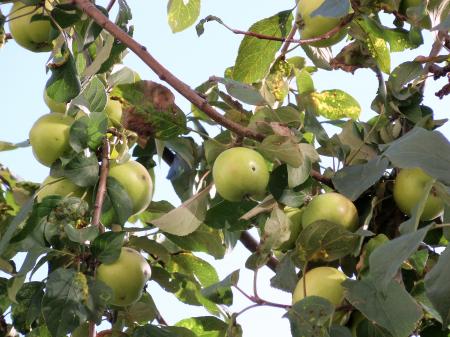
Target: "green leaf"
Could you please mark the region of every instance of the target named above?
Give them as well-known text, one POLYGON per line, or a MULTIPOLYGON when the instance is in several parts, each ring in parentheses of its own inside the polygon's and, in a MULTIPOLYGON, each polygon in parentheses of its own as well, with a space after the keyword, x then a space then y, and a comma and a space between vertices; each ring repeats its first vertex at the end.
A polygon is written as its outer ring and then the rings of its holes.
POLYGON ((130 244, 135 247, 142 250, 151 255, 158 260, 159 260, 166 264, 170 261, 170 254, 168 250, 160 243, 154 240, 152 240, 147 237, 136 237, 132 236, 130 240, 130 244))
POLYGON ((155 304, 153 299, 149 293, 145 292, 138 301, 127 308, 126 313, 126 318, 131 321, 142 325, 150 321, 152 321, 158 316, 158 311, 155 304))
POLYGON ((113 177, 107 177, 106 182, 106 191, 105 200, 103 204, 102 212, 102 216, 101 220, 106 224, 116 224, 123 225, 133 213, 133 208, 131 199, 124 187, 113 177))
POLYGON ((69 141, 71 146, 76 152, 80 152, 87 147, 94 151, 98 149, 101 144, 104 137, 106 133, 108 126, 108 118, 104 112, 93 112, 88 116, 84 116, 78 119, 71 125, 69 137, 69 141))
POLYGON ((299 95, 300 94, 309 94, 315 91, 314 84, 311 74, 305 69, 297 70, 299 69, 294 68, 294 73, 296 78, 296 82, 299 95))
POLYGON ((166 233, 166 237, 177 245, 181 248, 187 250, 197 252, 203 252, 208 254, 212 256, 217 259, 222 259, 225 254, 225 246, 224 246, 221 233, 219 231, 209 227, 205 225, 201 225, 199 228, 192 233, 182 237, 166 233))
POLYGON ((199 317, 195 317, 184 319, 174 324, 179 327, 183 327, 195 333, 197 337, 225 337, 226 335, 227 324, 221 320, 215 317, 209 316, 203 316, 199 317))
POLYGON ((350 95, 343 91, 338 89, 326 90, 319 93, 315 92, 309 94, 308 101, 308 106, 310 107, 311 111, 318 115, 322 116, 328 119, 334 120, 344 118, 358 119, 361 111, 361 108, 358 102, 350 95))
POLYGON ((298 277, 296 272, 295 265, 292 260, 292 253, 288 253, 280 260, 276 268, 276 275, 270 279, 270 285, 275 288, 291 293, 293 292, 296 286, 298 281, 298 277))
POLYGON ((270 135, 264 139, 262 143, 259 143, 257 148, 264 156, 273 161, 277 159, 297 169, 303 162, 303 157, 298 143, 296 142, 294 137, 281 136, 277 135, 270 135))
POLYGON ((416 250, 424 238, 430 228, 430 225, 419 230, 396 238, 376 248, 369 257, 370 272, 378 288, 382 291, 387 291, 387 288, 399 269, 403 262, 409 258, 416 250))
POLYGON ((126 232, 114 232, 106 232, 98 236, 93 242, 91 248, 92 254, 101 262, 109 264, 117 260, 121 253, 121 249, 123 245, 124 239, 126 232))
POLYGON ((244 200, 238 203, 222 200, 217 203, 208 209, 206 215, 204 222, 207 225, 213 228, 218 229, 239 230, 244 229, 248 226, 248 222, 240 219, 241 217, 257 205, 254 201, 244 200))
POLYGON ((387 82, 387 86, 390 90, 394 97, 400 100, 405 100, 411 96, 410 90, 407 86, 410 82, 415 81, 418 77, 422 75, 423 71, 423 67, 420 63, 416 62, 404 62, 395 68, 390 75, 387 82))
POLYGON ((450 246, 448 246, 440 256, 436 265, 429 271, 425 277, 425 284, 426 294, 429 299, 442 318, 443 322, 443 326, 447 326, 450 321, 450 299, 448 295, 450 288, 450 246))
POLYGON ((131 336, 134 337, 150 337, 148 336, 157 337, 198 337, 195 333, 187 329, 182 327, 170 326, 162 326, 147 325, 136 328, 131 336))
POLYGON ((248 104, 257 106, 261 106, 267 104, 265 99, 257 88, 249 84, 243 83, 233 79, 217 77, 213 77, 214 81, 224 84, 227 90, 228 94, 241 101, 248 104))
POLYGON ((193 232, 201 225, 205 218, 206 214, 206 208, 211 186, 209 186, 186 201, 183 204, 157 219, 151 221, 152 224, 167 233, 179 236, 185 236, 193 232))
POLYGON ((307 56, 313 63, 316 67, 326 70, 332 70, 331 62, 333 58, 333 55, 330 48, 318 48, 303 44, 301 46, 307 56))
MULTIPOLYGON (((254 83, 259 81, 265 77, 269 70, 269 68, 274 59, 276 53, 283 43, 277 41, 273 41, 261 39, 249 36, 245 36, 240 45, 234 67, 232 76, 234 80, 246 83, 254 83)), ((278 37, 285 37, 291 29, 293 19, 291 10, 280 12, 275 15, 257 22, 250 27, 248 31, 261 34, 278 37)))
POLYGON ((239 278, 239 269, 230 274, 225 278, 221 281, 217 283, 205 288, 201 290, 202 295, 211 301, 215 303, 220 304, 231 305, 233 302, 233 295, 231 287, 237 285, 239 278))
POLYGON ((17 294, 16 298, 17 304, 12 304, 12 319, 14 327, 20 332, 24 334, 30 330, 33 324, 41 315, 41 302, 44 294, 42 282, 30 282, 23 285, 23 286, 17 294))
POLYGON ((389 75, 391 63, 390 58, 390 53, 385 38, 381 29, 374 20, 365 16, 363 20, 358 20, 358 25, 363 29, 366 34, 365 38, 365 42, 372 57, 373 57, 381 71, 389 75))
POLYGON ((450 186, 450 172, 447 167, 450 167, 450 143, 444 135, 438 131, 431 131, 423 129, 419 127, 415 128, 400 138, 388 145, 383 155, 389 158, 394 166, 400 168, 411 168, 418 167, 422 169, 431 176, 439 180, 445 184, 450 186))
POLYGON ((340 18, 345 16, 349 13, 350 9, 350 2, 347 0, 325 0, 320 6, 311 13, 311 17, 320 16, 325 17, 340 18))
POLYGON ((106 89, 104 83, 97 77, 99 76, 94 76, 84 88, 80 94, 71 101, 69 112, 80 108, 77 107, 82 107, 90 112, 102 112, 105 108, 107 101, 106 89))
POLYGON ((79 186, 84 187, 92 186, 96 184, 98 180, 98 176, 99 168, 98 160, 94 154, 89 157, 85 157, 84 153, 79 153, 72 158, 69 162, 62 166, 60 162, 57 162, 52 166, 50 174, 55 177, 59 177, 63 176, 79 186))
POLYGON ((334 305, 324 298, 316 296, 308 296, 294 304, 287 314, 291 328, 292 336, 313 337, 328 337, 328 327, 330 324, 331 319, 334 312, 334 305))
POLYGON ((50 67, 52 74, 46 84, 46 90, 49 97, 57 102, 68 102, 79 94, 81 89, 81 85, 78 76, 74 59, 70 53, 65 52, 63 61, 50 67))
POLYGON ((170 26, 173 33, 182 31, 190 26, 195 23, 200 13, 200 0, 169 0, 167 7, 167 13, 169 26, 170 26))
POLYGON ((8 142, 2 141, 0 141, 0 152, 4 151, 8 151, 17 149, 19 147, 16 144, 8 142))
POLYGON ((83 228, 78 229, 73 227, 71 224, 65 224, 64 229, 65 232, 70 240, 77 243, 83 244, 87 241, 92 241, 98 236, 99 232, 97 227, 91 226, 90 226, 83 228))
POLYGON ((42 311, 45 321, 50 332, 53 337, 58 337, 63 336, 72 331, 87 320, 87 311, 84 304, 87 296, 88 288, 87 280, 84 275, 73 270, 60 268, 56 270, 49 275, 46 288, 46 292, 42 301, 42 311))
POLYGON ((332 181, 335 188, 342 194, 343 194, 353 201, 359 198, 365 191, 376 183, 383 175, 389 165, 389 161, 384 158, 378 157, 364 164, 347 166, 340 170, 333 176, 332 181))
POLYGON ((207 287, 219 281, 217 273, 213 266, 204 260, 196 256, 191 253, 186 253, 182 252, 177 254, 173 254, 167 268, 168 272, 175 272, 184 274, 195 278, 203 287, 207 287))
POLYGON ((369 279, 365 279, 360 281, 346 280, 342 284, 345 289, 345 297, 352 305, 360 311, 371 321, 386 329, 391 333, 393 337, 407 337, 411 335, 416 327, 417 322, 422 318, 422 311, 414 300, 403 287, 394 280, 390 280, 384 294, 377 290, 376 282, 369 279))
POLYGON ((297 239, 296 243, 296 247, 294 255, 294 261, 297 261, 300 265, 304 265, 309 261, 314 261, 318 260, 327 261, 333 261, 352 253, 359 244, 360 236, 348 231, 340 225, 321 220, 313 223, 304 228, 297 239))

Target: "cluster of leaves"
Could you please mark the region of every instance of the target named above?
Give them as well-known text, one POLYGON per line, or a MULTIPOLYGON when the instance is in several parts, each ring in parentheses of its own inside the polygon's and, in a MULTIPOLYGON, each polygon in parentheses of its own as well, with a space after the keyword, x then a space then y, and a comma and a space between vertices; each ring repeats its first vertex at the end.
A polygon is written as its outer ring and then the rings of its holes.
MULTIPOLYGON (((233 303, 232 287, 237 287, 239 270, 220 280, 214 267, 193 253, 204 252, 219 260, 235 245, 244 231, 256 227, 261 235, 261 242, 244 265, 257 273, 275 254, 279 260, 271 286, 291 293, 304 269, 320 265, 339 266, 352 280, 344 281, 346 305, 337 309, 352 317, 341 326, 330 324, 335 308, 326 299, 310 297, 286 308, 293 336, 352 336, 349 327, 354 326, 358 336, 406 337, 418 332, 422 336, 447 336, 450 316, 449 233, 445 225, 450 218, 450 142, 436 129, 445 122, 433 119, 433 109, 423 104, 424 86, 429 71, 428 62, 447 62, 449 55, 408 61, 391 70, 390 54, 418 47, 423 43, 422 29, 433 29, 438 40, 449 33, 448 2, 423 2, 402 14, 399 1, 359 1, 349 28, 350 41, 334 58, 329 48, 316 48, 300 43, 306 57, 279 54, 283 42, 250 36, 255 33, 285 39, 296 24, 294 10, 283 11, 252 25, 241 43, 235 64, 224 72, 223 77, 213 77, 195 89, 228 120, 261 136, 261 142, 226 130, 210 137, 208 130, 217 123, 198 106, 192 105, 192 117, 175 105, 173 94, 164 86, 140 79, 131 69, 113 67, 121 63, 126 47, 73 4, 56 4, 51 14, 54 27, 62 30, 47 68, 52 72, 45 93, 56 102, 69 102, 66 113, 76 117, 80 109, 88 115, 76 119, 70 130, 70 150, 50 167, 53 176, 66 178, 87 191, 82 198, 50 196, 38 201, 35 197, 36 185, 17 181, 6 169, 0 166, 0 269, 11 276, 0 279, 0 335, 13 336, 15 331, 26 336, 64 336, 89 321, 99 323, 105 318, 111 323, 113 336, 199 336, 241 337, 242 329, 225 307, 233 303), (110 306, 111 289, 94 278, 96 265, 116 261, 123 244, 144 252, 152 269, 152 280, 183 303, 204 307, 210 315, 185 319, 172 326, 165 325, 153 299, 148 292, 126 309, 110 306), (91 223, 99 180, 100 150, 105 139, 111 144, 110 157, 122 163, 132 157, 150 169, 163 159, 171 166, 167 175, 182 203, 176 208, 167 201, 152 202, 145 211, 132 217, 130 198, 122 185, 108 177, 101 221, 116 225, 104 233, 91 223), (208 173, 219 153, 238 144, 256 149, 271 164, 268 195, 261 203, 250 199, 235 204, 210 193, 213 180, 208 173), (314 195, 333 189, 354 200, 360 215, 360 229, 353 233, 326 221, 303 229, 292 247, 279 249, 289 237, 290 223, 283 207, 303 208, 314 195), (393 180, 399 168, 420 167, 435 179, 434 191, 447 205, 442 219, 420 222, 426 193, 409 219, 399 211, 392 199, 393 180), (314 88, 314 74, 320 70, 340 69, 351 72, 369 67, 379 79, 379 89, 371 107, 378 115, 369 121, 359 121, 361 109, 355 97, 335 88, 319 92, 314 88), (123 104, 125 114, 121 124, 111 129, 104 111, 109 95, 123 104), (380 19, 380 10, 395 14, 393 27, 385 26, 380 19), (25 281, 45 265, 49 276, 42 281, 25 281), (322 124, 331 123, 341 131, 330 137, 322 124), (322 168, 318 162, 325 157, 332 158, 333 168, 322 168), (22 252, 25 260, 17 271, 14 260, 22 252)), ((169 0, 167 21, 175 33, 198 21, 201 0, 169 0)), ((132 37, 131 11, 124 0, 120 0, 116 25, 132 37)), ((322 16, 342 17, 342 9, 350 2, 326 0, 319 11, 322 16)), ((0 150, 16 149, 22 144, 0 143, 0 150)), ((203 33, 205 22, 220 18, 210 18, 197 24, 197 33, 203 33)), ((251 296, 259 306, 270 303, 251 296)), ((106 8, 95 6, 106 14, 106 8)))

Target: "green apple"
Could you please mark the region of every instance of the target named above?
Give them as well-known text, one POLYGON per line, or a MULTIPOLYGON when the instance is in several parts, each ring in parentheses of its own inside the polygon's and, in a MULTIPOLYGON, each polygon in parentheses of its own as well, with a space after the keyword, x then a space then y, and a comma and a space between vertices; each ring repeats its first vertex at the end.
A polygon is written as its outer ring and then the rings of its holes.
POLYGON ((345 280, 347 279, 346 275, 337 269, 332 267, 318 267, 308 271, 298 282, 295 289, 294 288, 292 303, 294 304, 307 296, 319 296, 326 299, 336 306, 342 305, 344 298, 344 289, 341 284, 345 280), (306 296, 304 291, 306 287, 306 296), (306 278, 304 282, 304 277, 306 278))
POLYGON ((127 306, 137 301, 141 297, 143 288, 145 284, 149 279, 151 275, 151 269, 145 258, 140 253, 133 249, 126 247, 122 247, 119 258, 114 262, 109 264, 103 263, 97 269, 97 279, 103 282, 111 288, 113 293, 113 297, 110 303, 117 306, 127 306))
POLYGON ((303 209, 295 208, 286 206, 284 209, 285 214, 289 218, 290 222, 290 236, 288 240, 284 242, 278 247, 275 248, 284 251, 289 250, 294 248, 297 239, 302 229, 302 217, 303 209))
POLYGON ((48 114, 39 118, 32 127, 29 133, 29 140, 32 147, 33 153, 38 161, 42 164, 49 167, 66 151, 70 148, 69 141, 69 131, 74 119, 68 116, 61 114, 48 114))
POLYGON ((150 204, 153 193, 153 186, 152 179, 147 169, 143 165, 136 161, 129 161, 122 164, 117 164, 112 161, 108 176, 115 178, 122 186, 126 191, 131 200, 133 209, 132 208, 133 214, 137 214, 145 210, 148 206, 150 204))
MULTIPOLYGON (((410 217, 414 208, 420 200, 424 192, 425 187, 428 182, 432 180, 432 177, 419 168, 401 169, 396 178, 393 191, 393 197, 399 209, 410 217)), ((444 203, 442 199, 435 195, 435 194, 432 188, 428 197, 422 214, 420 219, 426 221, 434 219, 442 214, 444 209, 444 203)))
POLYGON ((257 198, 262 198, 265 194, 269 179, 269 172, 264 158, 257 152, 251 149, 240 147, 235 147, 222 152, 216 159, 213 166, 213 177, 217 192, 226 200, 234 202, 239 202, 246 196, 257 198))
POLYGON ((82 325, 78 327, 71 333, 71 337, 88 337, 89 335, 89 323, 83 323, 82 325))
POLYGON ((53 99, 49 97, 45 89, 44 92, 43 97, 46 104, 49 108, 51 112, 61 113, 65 113, 67 105, 67 103, 61 102, 63 103, 57 102, 53 99))
POLYGON ((63 177, 57 178, 50 176, 48 176, 43 182, 41 186, 36 195, 38 203, 40 202, 46 197, 52 195, 58 195, 64 197, 68 196, 81 197, 86 192, 83 188, 76 185, 68 179, 63 177))
MULTIPOLYGON (((311 14, 322 5, 325 0, 303 0, 298 2, 297 14, 303 22, 300 32, 302 39, 308 39, 320 36, 326 33, 339 25, 341 21, 342 17, 339 18, 331 17, 316 16, 312 17, 311 14)), ((338 32, 327 39, 312 43, 309 45, 317 47, 328 47, 342 40, 347 34, 347 28, 343 28, 338 32)))
POLYGON ((105 112, 108 117, 108 119, 112 126, 118 127, 121 125, 122 111, 122 106, 119 100, 113 100, 108 97, 107 103, 105 107, 105 112))
POLYGON ((18 44, 27 49, 34 52, 46 52, 52 50, 53 46, 53 29, 50 20, 40 20, 30 21, 35 14, 45 15, 43 7, 32 6, 28 6, 19 1, 16 1, 13 6, 9 15, 9 27, 11 35, 18 44))
POLYGON ((342 226, 348 230, 353 231, 357 228, 359 222, 357 209, 351 200, 341 194, 333 192, 321 194, 313 198, 313 199, 306 207, 303 213, 302 220, 303 229, 316 221, 325 220, 342 226))

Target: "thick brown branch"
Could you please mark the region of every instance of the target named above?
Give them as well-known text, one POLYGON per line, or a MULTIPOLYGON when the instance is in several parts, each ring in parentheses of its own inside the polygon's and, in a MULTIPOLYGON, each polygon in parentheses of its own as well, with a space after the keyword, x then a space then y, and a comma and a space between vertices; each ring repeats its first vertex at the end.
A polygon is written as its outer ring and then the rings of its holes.
POLYGON ((229 130, 246 137, 260 141, 265 137, 254 131, 244 127, 224 117, 217 111, 202 97, 194 90, 175 76, 152 56, 147 49, 132 38, 111 21, 88 0, 73 0, 81 9, 97 23, 117 39, 123 43, 131 50, 147 65, 158 75, 161 80, 166 82, 174 88, 178 92, 194 105, 204 112, 212 119, 229 130))

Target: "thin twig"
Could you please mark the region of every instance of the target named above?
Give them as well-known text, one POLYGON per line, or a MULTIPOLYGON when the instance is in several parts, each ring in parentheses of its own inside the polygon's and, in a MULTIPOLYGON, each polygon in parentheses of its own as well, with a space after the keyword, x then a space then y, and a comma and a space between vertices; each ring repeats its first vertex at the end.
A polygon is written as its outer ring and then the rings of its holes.
POLYGON ((109 170, 109 143, 106 137, 103 141, 102 149, 102 153, 100 173, 98 186, 94 206, 94 210, 92 220, 92 225, 97 227, 102 234, 105 230, 103 226, 100 221, 102 208, 105 197, 106 191, 106 183, 109 170))
POLYGON ((117 0, 110 0, 110 1, 107 6, 106 9, 108 12, 111 10, 114 5, 116 1, 117 0))
POLYGON ((294 37, 298 29, 298 27, 296 23, 294 23, 290 32, 288 35, 286 40, 281 48, 279 58, 283 58, 286 54, 288 52, 291 41, 294 37))
MULTIPOLYGON (((235 34, 240 35, 244 35, 252 37, 259 39, 275 41, 293 43, 303 45, 321 41, 325 40, 331 37, 340 31, 340 30, 351 22, 354 16, 354 13, 351 13, 343 18, 339 24, 335 27, 329 31, 323 34, 313 38, 305 39, 294 39, 290 36, 286 37, 280 37, 263 34, 258 33, 249 31, 245 31, 233 28, 229 26, 222 21, 217 21, 227 29, 235 34)), ((207 19, 206 17, 206 21, 212 21, 207 19)), ((295 34, 295 32, 291 35, 295 34)))

